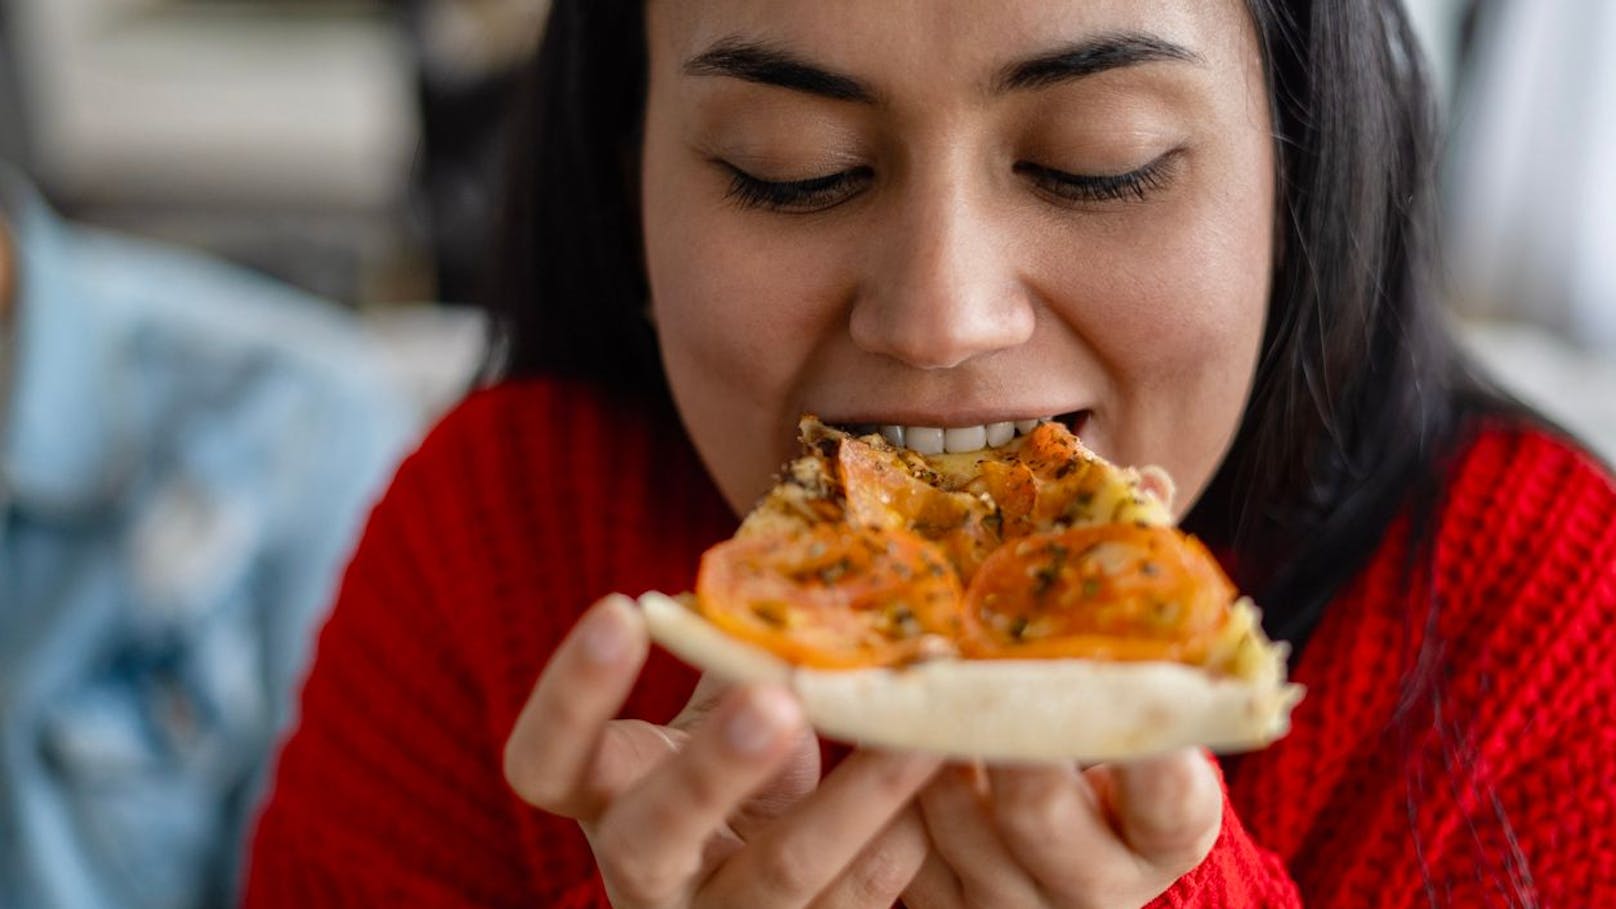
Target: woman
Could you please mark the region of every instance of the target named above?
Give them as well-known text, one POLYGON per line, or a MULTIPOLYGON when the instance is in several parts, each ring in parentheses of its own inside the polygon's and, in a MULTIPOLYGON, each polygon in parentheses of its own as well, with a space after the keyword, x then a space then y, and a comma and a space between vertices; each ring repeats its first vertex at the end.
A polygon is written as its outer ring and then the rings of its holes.
POLYGON ((1612 741, 1615 676, 1583 654, 1611 642, 1616 590, 1616 490, 1590 458, 1468 381, 1432 309, 1427 252, 1432 137, 1416 52, 1396 2, 1041 0, 912 4, 652 0, 649 4, 558 2, 540 54, 505 253, 510 381, 471 398, 403 469, 351 568, 259 831, 248 902, 256 905, 885 906, 1337 906, 1598 904, 1616 896, 1616 870, 1602 852, 1616 820, 1596 773, 1612 741), (649 648, 633 612, 603 591, 688 588, 701 549, 726 535, 792 448, 792 422, 809 408, 830 419, 931 430, 1063 414, 1114 461, 1163 464, 1193 506, 1183 521, 1222 551, 1240 583, 1267 607, 1271 632, 1297 645, 1294 677, 1311 688, 1287 740, 1221 767, 1194 751, 1102 768, 992 768, 983 781, 919 757, 855 751, 826 773, 793 701, 775 689, 718 690, 649 648))

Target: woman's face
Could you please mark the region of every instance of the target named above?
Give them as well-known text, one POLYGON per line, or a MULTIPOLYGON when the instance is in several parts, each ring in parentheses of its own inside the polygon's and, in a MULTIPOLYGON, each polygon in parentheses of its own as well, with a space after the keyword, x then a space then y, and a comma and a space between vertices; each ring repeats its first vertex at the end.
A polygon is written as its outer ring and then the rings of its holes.
MULTIPOLYGON (((1271 269, 1275 177, 1266 92, 1254 26, 1240 0, 653 0, 648 4, 649 82, 642 169, 645 243, 655 320, 670 384, 683 420, 724 495, 739 512, 749 507, 794 448, 794 427, 803 411, 833 422, 963 430, 945 437, 966 446, 981 438, 968 427, 1066 414, 1092 449, 1121 464, 1160 464, 1179 482, 1181 513, 1205 487, 1232 440, 1248 395, 1262 333, 1271 269)), ((904 438, 922 450, 939 434, 908 431, 904 438)))

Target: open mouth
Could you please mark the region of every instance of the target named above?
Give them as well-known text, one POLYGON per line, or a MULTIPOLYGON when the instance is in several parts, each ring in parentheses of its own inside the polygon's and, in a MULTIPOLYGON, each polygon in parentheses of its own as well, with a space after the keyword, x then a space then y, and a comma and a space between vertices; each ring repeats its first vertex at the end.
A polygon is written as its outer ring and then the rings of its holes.
POLYGON ((905 447, 922 454, 964 453, 1002 446, 1018 436, 1031 432, 1040 422, 1058 422, 1079 436, 1089 417, 1089 410, 1077 410, 1052 416, 1035 417, 973 425, 945 427, 871 423, 855 423, 833 424, 838 428, 855 435, 878 433, 896 446, 905 447))

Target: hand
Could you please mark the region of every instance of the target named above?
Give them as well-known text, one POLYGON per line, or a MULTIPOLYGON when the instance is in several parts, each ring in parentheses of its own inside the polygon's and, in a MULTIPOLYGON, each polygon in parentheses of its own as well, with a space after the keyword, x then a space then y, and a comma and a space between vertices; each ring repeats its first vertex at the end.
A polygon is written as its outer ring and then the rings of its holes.
POLYGON ((959 907, 1110 909, 1144 906, 1205 859, 1220 832, 1223 801, 1221 787, 1208 759, 1198 751, 1187 750, 1130 764, 1100 765, 1081 771, 1073 767, 999 768, 984 771, 955 765, 940 772, 919 798, 934 851, 902 898, 909 909, 955 909, 959 907))
POLYGON ((589 841, 613 906, 621 909, 716 906, 781 907, 888 907, 910 880, 926 856, 925 829, 911 799, 938 767, 935 759, 858 751, 820 782, 817 747, 794 699, 780 688, 752 687, 727 691, 705 678, 679 718, 666 728, 635 720, 614 720, 643 665, 649 645, 643 619, 630 601, 616 595, 597 602, 563 642, 541 675, 506 744, 505 776, 518 795, 537 808, 577 820, 589 841))

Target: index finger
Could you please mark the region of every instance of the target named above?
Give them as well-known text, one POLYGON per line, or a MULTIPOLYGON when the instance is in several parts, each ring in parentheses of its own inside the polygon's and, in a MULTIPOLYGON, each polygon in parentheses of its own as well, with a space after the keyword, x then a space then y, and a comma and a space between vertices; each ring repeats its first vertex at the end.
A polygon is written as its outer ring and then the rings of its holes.
POLYGON ((545 667, 515 724, 504 751, 504 773, 509 784, 524 801, 551 813, 588 821, 603 808, 586 781, 608 724, 620 710, 645 661, 649 646, 648 633, 639 611, 628 598, 614 593, 597 602, 570 632, 545 667))
POLYGON ((802 905, 836 882, 884 829, 910 804, 916 792, 934 775, 942 759, 924 754, 857 749, 820 782, 818 789, 797 803, 777 821, 747 840, 747 845, 702 885, 711 905, 726 906, 802 905))
POLYGON ((1155 866, 1181 874, 1200 863, 1211 848, 1221 828, 1224 800, 1216 761, 1198 749, 1188 748, 1142 760, 1110 766, 1109 800, 1123 840, 1140 857, 1155 866))

